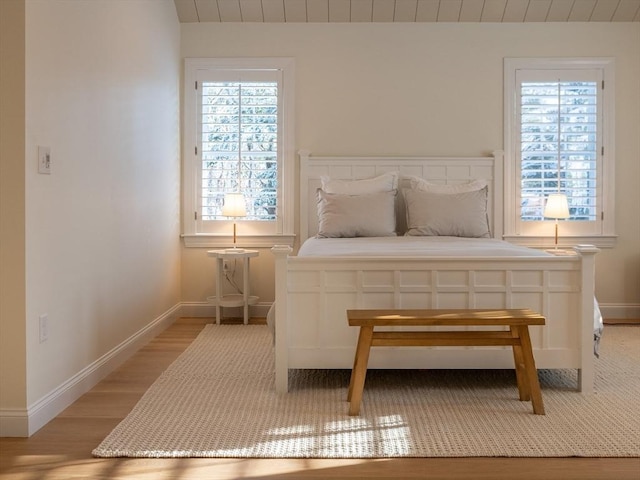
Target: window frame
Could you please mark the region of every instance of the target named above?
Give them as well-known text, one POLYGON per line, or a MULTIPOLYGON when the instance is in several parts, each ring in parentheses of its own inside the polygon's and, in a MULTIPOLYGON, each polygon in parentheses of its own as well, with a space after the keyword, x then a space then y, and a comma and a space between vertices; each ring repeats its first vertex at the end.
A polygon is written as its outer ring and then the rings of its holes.
POLYGON ((183 232, 182 236, 186 247, 220 247, 229 246, 233 235, 232 220, 210 220, 221 225, 212 232, 203 231, 202 223, 197 213, 201 193, 198 188, 201 181, 202 163, 200 155, 195 146, 199 145, 198 120, 198 103, 200 95, 195 86, 200 76, 221 71, 243 71, 278 70, 281 76, 281 85, 278 102, 281 107, 278 115, 281 116, 280 153, 278 196, 279 201, 276 221, 266 223, 273 225, 273 229, 248 228, 242 233, 242 223, 247 223, 237 218, 239 243, 246 247, 270 247, 276 244, 294 245, 294 180, 295 168, 294 111, 294 59, 286 57, 266 57, 262 58, 186 58, 184 66, 183 153, 183 232))
POLYGON ((611 248, 616 244, 615 223, 615 150, 614 121, 615 95, 614 58, 504 58, 504 119, 505 184, 504 233, 503 238, 513 243, 533 247, 551 247, 554 242, 553 219, 536 222, 538 228, 523 229, 519 214, 520 197, 519 190, 521 172, 519 162, 519 121, 517 117, 519 98, 517 79, 517 72, 523 70, 540 71, 545 70, 600 71, 605 88, 601 91, 601 100, 598 106, 601 112, 602 131, 600 132, 603 149, 598 159, 598 170, 602 175, 597 180, 599 231, 591 233, 580 232, 580 227, 572 229, 569 221, 562 221, 560 227, 559 245, 566 247, 578 244, 590 244, 605 248, 611 248))

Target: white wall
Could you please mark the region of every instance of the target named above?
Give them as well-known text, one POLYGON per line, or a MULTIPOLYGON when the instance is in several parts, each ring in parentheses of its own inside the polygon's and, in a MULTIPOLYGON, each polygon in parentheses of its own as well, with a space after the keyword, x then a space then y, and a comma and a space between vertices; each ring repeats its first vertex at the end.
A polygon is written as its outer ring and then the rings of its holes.
MULTIPOLYGON (((25 115, 24 103, 25 47, 25 7, 23 2, 0 1, 0 175, 0 406, 6 412, 8 417, 19 416, 26 403, 26 385, 25 302, 25 181, 24 169, 25 115)), ((0 433, 3 429, 3 422, 0 417, 0 433)), ((9 417, 6 422, 12 423, 9 417)))
MULTIPOLYGON (((79 381, 125 341, 171 311, 180 301, 179 198, 180 179, 179 148, 179 25, 172 0, 83 1, 67 0, 26 0, 26 133, 24 154, 26 249, 26 404, 30 433, 55 412, 44 412, 57 396, 64 397, 79 381), (45 176, 37 173, 37 146, 51 147, 52 173, 45 176), (44 314, 49 318, 49 340, 39 343, 39 316, 44 314)), ((15 361, 24 365, 24 346, 15 346, 15 361)))
MULTIPOLYGON (((318 154, 481 155, 503 147, 503 61, 504 57, 585 56, 610 56, 616 59, 616 171, 617 227, 619 238, 616 248, 599 253, 597 264, 597 294, 600 301, 611 306, 610 311, 640 308, 640 216, 636 213, 640 202, 640 140, 640 23, 536 24, 216 24, 182 24, 182 57, 283 56, 294 57, 296 62, 296 146, 318 154), (622 205, 634 205, 636 209, 632 215, 622 205)), ((205 261, 203 250, 183 248, 183 300, 197 302, 212 293, 211 264, 205 261)), ((263 300, 273 300, 273 285, 267 281, 254 287, 263 300)), ((272 278, 269 251, 263 251, 260 267, 269 272, 264 278, 272 278)))

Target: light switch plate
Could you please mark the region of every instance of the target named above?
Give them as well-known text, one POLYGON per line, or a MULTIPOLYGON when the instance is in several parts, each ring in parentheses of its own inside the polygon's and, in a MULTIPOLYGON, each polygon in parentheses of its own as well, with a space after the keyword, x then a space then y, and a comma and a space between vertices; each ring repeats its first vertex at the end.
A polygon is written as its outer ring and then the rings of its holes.
POLYGON ((50 147, 38 146, 38 173, 43 174, 51 174, 51 156, 50 147))

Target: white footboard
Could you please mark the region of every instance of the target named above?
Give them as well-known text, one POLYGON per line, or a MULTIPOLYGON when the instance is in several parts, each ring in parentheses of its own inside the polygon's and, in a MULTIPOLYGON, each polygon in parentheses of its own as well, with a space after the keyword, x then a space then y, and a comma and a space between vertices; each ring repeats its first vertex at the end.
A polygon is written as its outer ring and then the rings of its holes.
MULTIPOLYGON (((594 257, 597 249, 590 246, 579 246, 574 256, 519 258, 460 258, 454 257, 422 259, 399 257, 292 257, 290 247, 274 247, 272 251, 276 258, 275 337, 276 388, 280 392, 288 391, 288 369, 348 369, 352 367, 357 331, 347 325, 346 309, 363 308, 530 308, 546 316, 546 326, 531 328, 531 336, 537 368, 550 369, 569 368, 578 370, 579 389, 587 394, 593 390, 593 335, 594 257)), ((500 347, 416 347, 409 349, 383 347, 371 353, 369 368, 514 368, 511 350, 500 347)))

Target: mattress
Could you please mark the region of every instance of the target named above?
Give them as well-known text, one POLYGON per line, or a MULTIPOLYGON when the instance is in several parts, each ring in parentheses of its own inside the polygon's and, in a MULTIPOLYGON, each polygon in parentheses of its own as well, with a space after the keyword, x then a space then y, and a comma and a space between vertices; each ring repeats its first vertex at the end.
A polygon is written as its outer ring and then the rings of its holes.
POLYGON ((469 238, 442 236, 398 236, 396 237, 314 238, 307 239, 298 252, 298 256, 400 256, 423 257, 427 256, 484 257, 489 256, 512 257, 547 257, 552 255, 544 251, 515 245, 505 241, 489 238, 469 238))

